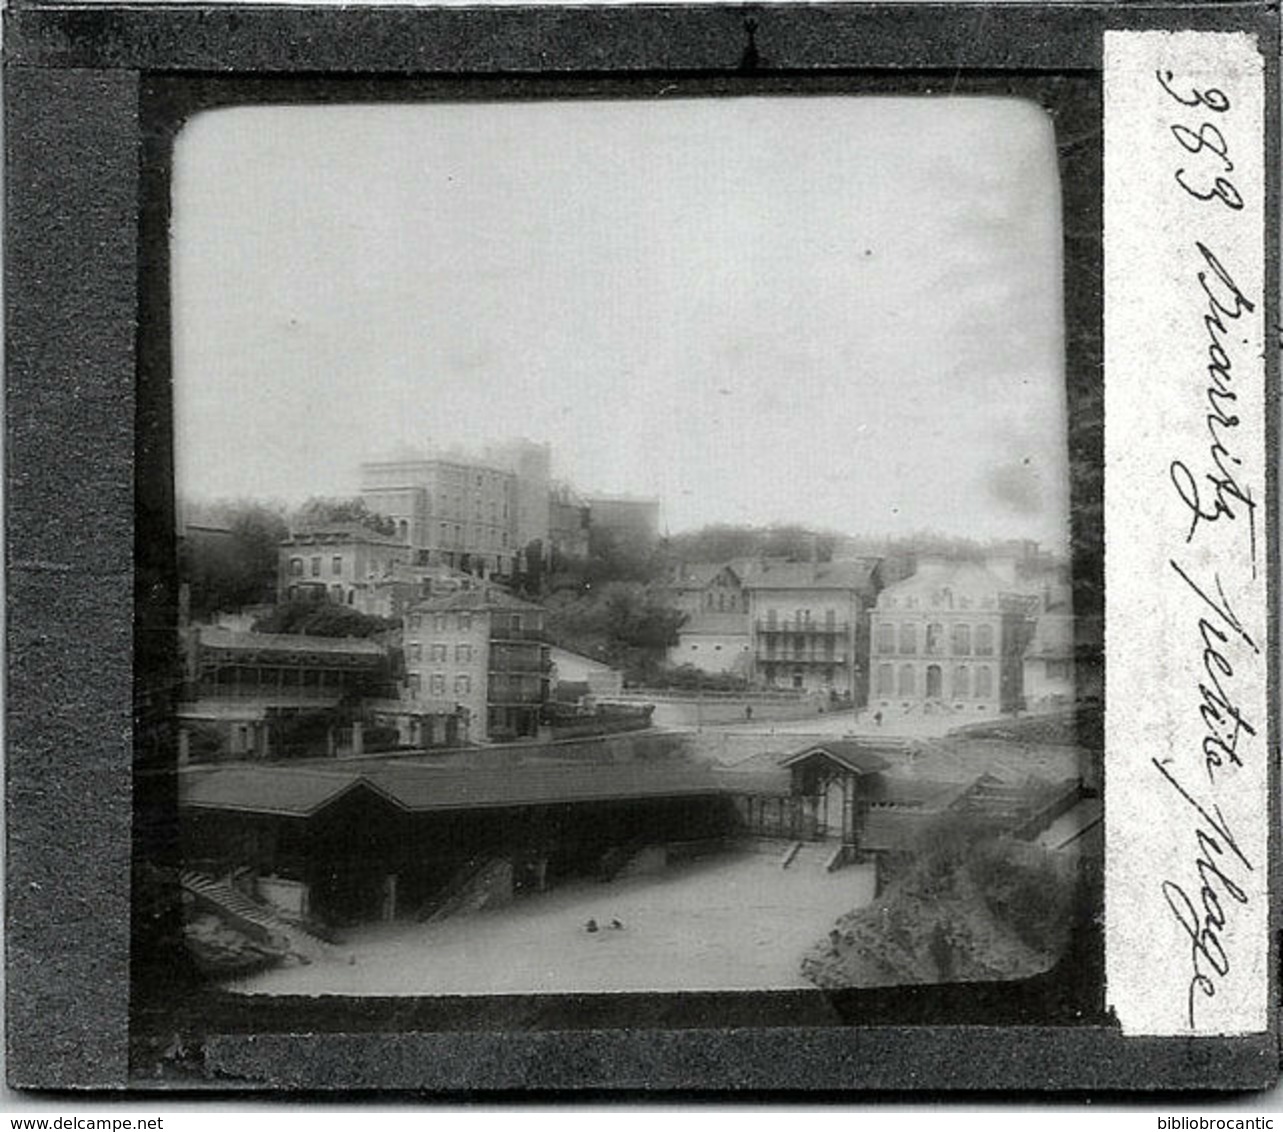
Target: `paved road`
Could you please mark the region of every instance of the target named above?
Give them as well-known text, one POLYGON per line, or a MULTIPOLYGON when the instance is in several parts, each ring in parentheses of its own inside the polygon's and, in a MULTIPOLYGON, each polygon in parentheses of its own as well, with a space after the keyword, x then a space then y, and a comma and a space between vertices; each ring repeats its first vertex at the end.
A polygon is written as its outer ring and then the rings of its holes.
POLYGON ((759 735, 799 735, 856 736, 874 738, 879 736, 918 737, 940 736, 959 724, 959 719, 946 716, 885 720, 880 727, 868 718, 857 719, 852 711, 818 714, 801 719, 784 721, 756 720, 747 723, 709 725, 699 729, 705 732, 724 732, 728 734, 759 735))

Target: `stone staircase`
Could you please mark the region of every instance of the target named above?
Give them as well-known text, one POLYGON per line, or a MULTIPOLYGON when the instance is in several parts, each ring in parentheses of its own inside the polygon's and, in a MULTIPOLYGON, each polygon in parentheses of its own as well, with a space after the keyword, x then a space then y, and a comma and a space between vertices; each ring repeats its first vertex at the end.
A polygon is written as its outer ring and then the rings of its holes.
POLYGON ((336 950, 332 945, 314 935, 301 925, 285 918, 270 906, 251 899, 225 879, 221 880, 193 870, 185 870, 180 873, 180 887, 201 905, 205 906, 242 934, 286 956, 294 956, 308 961, 329 955, 336 950))
POLYGON ((420 916, 421 922, 434 924, 453 917, 468 915, 509 902, 512 898, 513 870, 511 862, 505 859, 491 858, 465 866, 456 873, 447 887, 446 895, 420 916))
POLYGON ((1056 785, 1046 784, 1040 789, 1032 789, 1029 783, 1008 783, 986 775, 978 780, 962 798, 956 808, 982 822, 1008 831, 1019 837, 1027 838, 1035 836, 1077 800, 1080 791, 1076 780, 1056 785))
POLYGON ((797 842, 791 843, 781 858, 781 868, 797 872, 833 872, 844 863, 845 854, 841 845, 836 841, 797 842))

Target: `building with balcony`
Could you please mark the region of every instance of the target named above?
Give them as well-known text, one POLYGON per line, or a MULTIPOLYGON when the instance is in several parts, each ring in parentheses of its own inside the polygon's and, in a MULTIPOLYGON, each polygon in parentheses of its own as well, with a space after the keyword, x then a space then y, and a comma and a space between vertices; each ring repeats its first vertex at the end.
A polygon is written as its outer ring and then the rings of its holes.
MULTIPOLYGON (((321 713, 368 699, 394 695, 393 679, 388 648, 375 640, 241 632, 213 626, 194 626, 184 631, 184 683, 178 711, 180 756, 211 760, 221 758, 272 758, 282 753, 273 740, 291 718, 321 713)), ((361 741, 360 730, 344 738, 335 734, 320 734, 313 755, 332 755, 361 741)))
POLYGON ((1043 601, 1039 592, 1044 582, 1019 577, 1013 560, 998 558, 983 564, 921 555, 914 575, 882 590, 871 618, 871 705, 883 712, 974 715, 1006 713, 1024 705, 1023 659, 1043 601))
POLYGON ((412 703, 420 699, 452 701, 468 721, 468 737, 473 741, 504 741, 537 735, 541 711, 549 696, 550 662, 542 607, 517 599, 494 586, 483 586, 419 603, 408 613, 403 634, 407 680, 406 697, 412 703))
POLYGON ((866 664, 869 614, 879 590, 879 561, 873 557, 824 563, 760 561, 741 582, 749 597, 750 669, 755 680, 764 686, 820 693, 856 704, 865 703, 868 677, 866 664))

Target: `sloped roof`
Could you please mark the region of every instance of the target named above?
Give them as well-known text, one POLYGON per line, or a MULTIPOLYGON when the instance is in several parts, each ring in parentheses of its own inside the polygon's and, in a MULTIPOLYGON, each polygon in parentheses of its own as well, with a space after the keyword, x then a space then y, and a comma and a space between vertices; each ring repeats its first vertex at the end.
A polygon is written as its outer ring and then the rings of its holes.
POLYGON ((550 658, 554 664, 570 662, 588 667, 593 671, 610 672, 618 671, 608 664, 579 652, 559 646, 552 646, 550 650, 550 658))
POLYGON ((728 791, 742 795, 757 795, 776 796, 791 793, 791 773, 778 762, 782 756, 776 752, 761 752, 733 764, 714 766, 713 771, 717 781, 728 791))
POLYGON ((746 588, 757 590, 803 590, 810 589, 833 590, 868 590, 873 588, 873 575, 880 561, 874 557, 833 561, 825 563, 764 561, 749 571, 743 583, 746 588))
POLYGON ((271 814, 295 817, 309 817, 358 785, 361 774, 335 766, 334 770, 297 766, 258 766, 237 764, 187 771, 179 776, 179 805, 185 807, 271 814))
POLYGON ((422 768, 391 763, 367 770, 367 777, 409 810, 423 811, 465 808, 487 808, 716 793, 718 788, 708 769, 696 764, 635 761, 616 764, 530 763, 513 767, 452 767, 423 773, 422 768))
POLYGON ((229 650, 359 654, 378 656, 386 650, 372 639, 353 637, 328 637, 297 634, 272 634, 228 629, 216 626, 200 626, 198 630, 200 643, 203 647, 229 650))
POLYGON ((183 772, 178 789, 181 807, 308 817, 359 785, 370 788, 396 806, 412 812, 427 812, 717 794, 720 789, 708 767, 686 762, 638 761, 615 764, 560 763, 536 761, 505 767, 445 765, 411 759, 392 759, 333 766, 236 764, 183 772))
POLYGON ((672 584, 675 589, 703 589, 724 570, 728 568, 728 564, 720 562, 702 563, 682 563, 677 576, 672 584))
POLYGON ((826 758, 858 774, 872 774, 888 769, 892 764, 879 754, 872 745, 858 740, 836 740, 811 745, 783 757, 778 764, 783 767, 789 767, 815 757, 826 758))
POLYGON ((714 635, 718 636, 743 635, 747 641, 749 630, 749 615, 745 612, 732 612, 702 611, 688 617, 678 629, 679 636, 697 635, 714 635))
POLYGON ((885 607, 885 603, 903 596, 927 594, 944 588, 976 598, 996 600, 999 594, 1026 594, 1040 589, 1038 585, 1023 581, 1007 581, 980 563, 954 560, 933 560, 909 577, 885 587, 879 596, 879 607, 885 607))
POLYGON ((897 775, 880 775, 864 786, 861 797, 872 804, 919 809, 936 813, 948 809, 976 785, 973 781, 944 781, 897 775))

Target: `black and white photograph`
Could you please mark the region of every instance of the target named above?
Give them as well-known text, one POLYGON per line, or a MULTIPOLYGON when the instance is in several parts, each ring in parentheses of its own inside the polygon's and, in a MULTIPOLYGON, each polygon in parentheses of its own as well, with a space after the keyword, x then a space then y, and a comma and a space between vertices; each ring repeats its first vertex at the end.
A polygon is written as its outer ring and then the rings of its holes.
POLYGON ((184 948, 199 977, 234 995, 448 996, 874 988, 1015 981, 1051 972, 1100 911, 1099 617, 1075 608, 1064 330, 1061 188, 1052 122, 1036 101, 996 97, 765 97, 233 107, 194 115, 174 144, 171 223, 175 486, 180 572, 181 691, 174 703, 184 948))
POLYGON ((259 1105, 304 1120, 319 1106, 905 1102, 1076 1103, 1166 1089, 1200 1105, 1278 1083, 1278 737, 1278 11, 1250 4, 309 5, 16 0, 5 12, 6 629, 5 1080, 75 1124, 73 1093, 167 1114, 166 1104, 259 1105))

